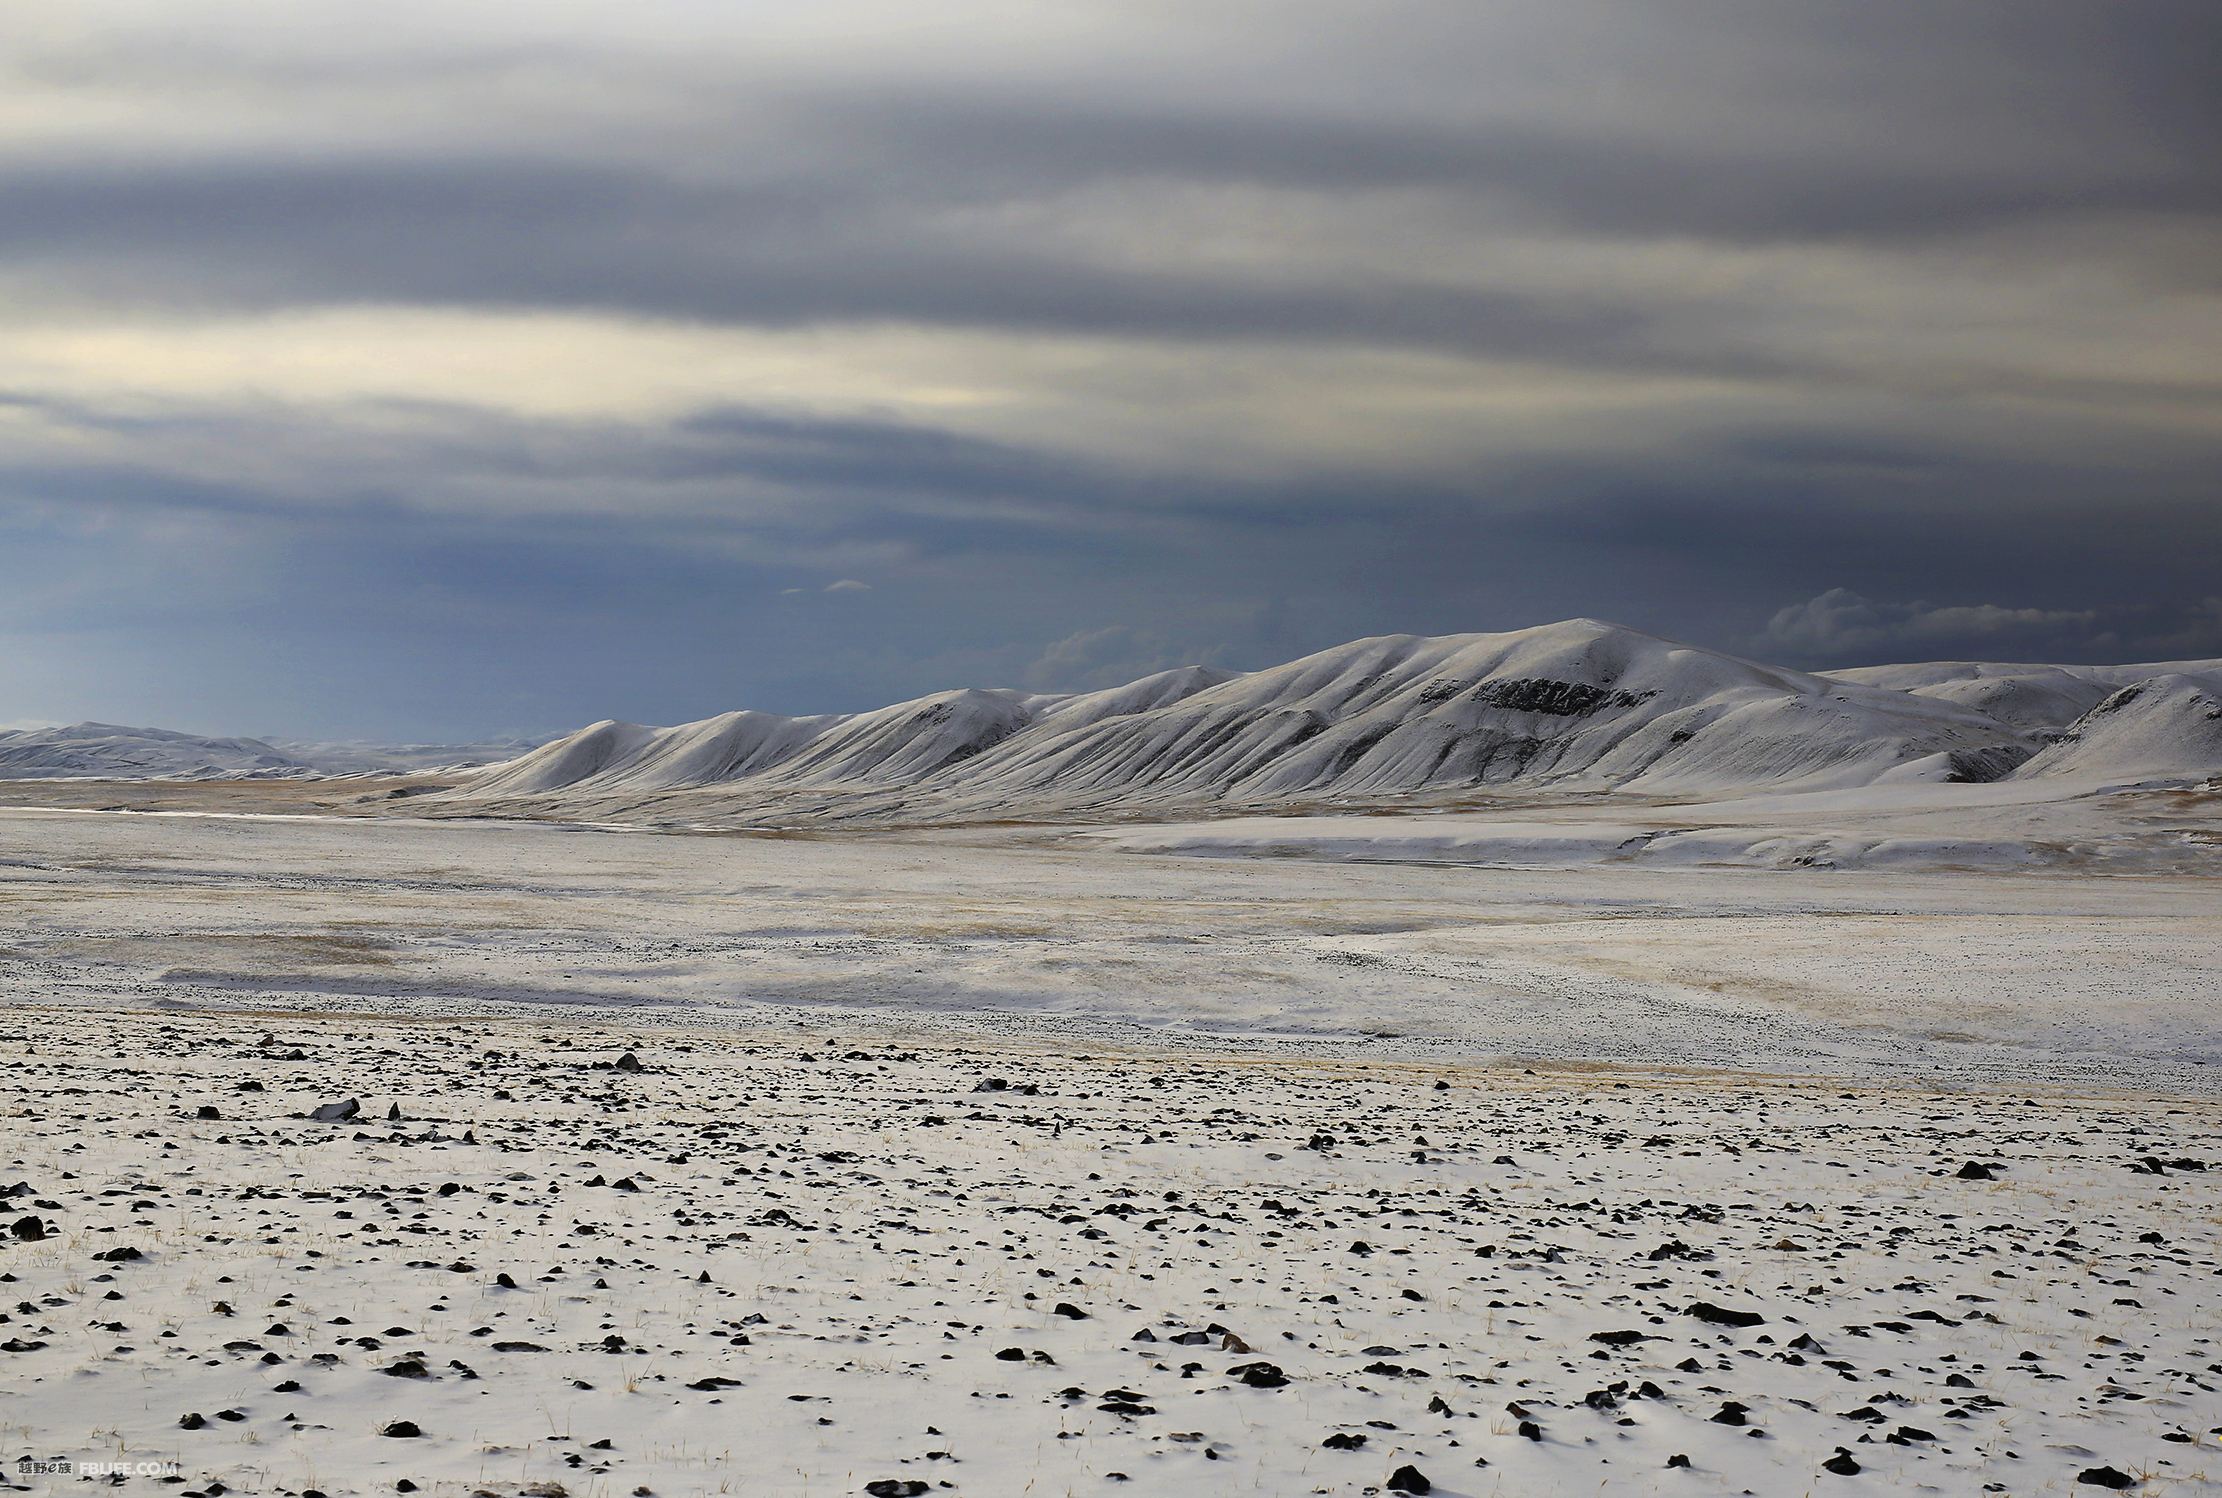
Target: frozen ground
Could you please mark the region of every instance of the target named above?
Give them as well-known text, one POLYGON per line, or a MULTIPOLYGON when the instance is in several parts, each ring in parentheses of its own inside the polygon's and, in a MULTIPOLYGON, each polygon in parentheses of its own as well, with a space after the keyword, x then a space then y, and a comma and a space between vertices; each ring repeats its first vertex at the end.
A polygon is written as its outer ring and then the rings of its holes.
POLYGON ((1259 815, 1140 823, 1083 834, 1093 846, 1196 856, 1296 856, 1331 859, 1539 866, 1624 865, 1727 868, 1958 872, 1995 871, 2222 876, 2222 787, 2082 788, 2064 793, 2058 781, 2009 781, 1987 784, 1899 784, 1812 793, 1678 799, 1625 797, 1541 798, 1489 809, 1419 809, 1402 814, 1259 815))
POLYGON ((1072 840, 1053 846, 896 838, 628 834, 551 826, 23 812, 0 814, 0 963, 10 992, 78 1006, 216 1005, 454 1014, 596 1009, 629 1023, 790 1027, 830 1013, 882 1014, 961 1035, 1278 1049, 1344 1057, 1545 1059, 2208 1092, 2222 1075, 2215 975, 2222 952, 2222 906, 2209 879, 1605 867, 1556 870, 1141 857, 1072 840))
POLYGON ((0 1222, 37 1221, 0 1246, 0 1476, 65 1492, 82 1485, 18 1472, 15 1455, 179 1462, 175 1493, 670 1494, 1028 1493, 1366 1493, 1409 1465, 1445 1494, 2051 1492, 2222 1490, 2222 1219, 2217 996, 2222 900, 2191 875, 1732 869, 1615 863, 1557 869, 1149 855, 1029 829, 876 838, 642 834, 538 825, 47 811, 0 812, 0 1222), (361 1111, 333 1124, 303 1115, 349 1098, 361 1111))
POLYGON ((8 1279, 0 1426, 18 1449, 85 1460, 177 1461, 187 1493, 767 1494, 1032 1494, 1366 1493, 1409 1466, 1444 1494, 2093 1493, 2087 1473, 2165 1494, 2222 1490, 2214 1177, 2222 1146, 2212 1106, 1691 1079, 1613 1081, 1580 1071, 1123 1055, 928 1041, 875 1022, 836 1023, 808 1040, 668 1030, 638 1041, 604 1027, 519 1019, 413 1020, 22 1008, 1 1035, 10 1217, 40 1224, 0 1253, 8 1279), (302 1115, 345 1099, 362 1111, 335 1124, 302 1115))

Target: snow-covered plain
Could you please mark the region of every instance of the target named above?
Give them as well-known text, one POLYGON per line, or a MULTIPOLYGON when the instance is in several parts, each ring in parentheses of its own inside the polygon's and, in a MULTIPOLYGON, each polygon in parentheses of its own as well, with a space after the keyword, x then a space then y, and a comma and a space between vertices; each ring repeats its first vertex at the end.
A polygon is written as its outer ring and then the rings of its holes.
POLYGON ((42 1456, 177 1462, 184 1492, 527 1494, 1361 1494, 1414 1472, 1438 1494, 2004 1492, 2212 1492, 2222 1485, 2212 1177, 2187 1167, 2222 1155, 2214 1113, 2190 1105, 1527 1071, 1032 1050, 895 1033, 861 1018, 803 1037, 677 1029, 644 1037, 541 1019, 423 1021, 36 1008, 1 1031, 13 1210, 41 1227, 3 1252, 12 1300, 0 1416, 16 1445, 42 1456), (329 1124, 302 1115, 347 1100, 361 1111, 329 1124))
POLYGON ((0 1181, 13 1231, 0 1251, 0 1426, 17 1452, 85 1461, 176 1461, 182 1484, 131 1476, 126 1490, 306 1494, 1369 1493, 1409 1467, 1441 1494, 1997 1492, 2222 1491, 2216 1173, 2222 1165, 2222 909, 2211 874, 1785 867, 1491 867, 1308 858, 1166 858, 1107 843, 1141 829, 985 828, 751 836, 361 815, 344 791, 160 789, 170 812, 0 811, 0 1181))
POLYGON ((1560 867, 1598 864, 1769 869, 1995 871, 2222 875, 2222 788, 2175 786, 2064 789, 2055 779, 2019 779, 1987 784, 1901 783, 1839 791, 1691 799, 1612 797, 1503 798, 1494 809, 1220 817, 1207 821, 1154 821, 1077 833, 1088 844, 1137 852, 1214 856, 1268 856, 1560 867))
POLYGON ((1636 1064, 2206 1090, 2222 1070, 2213 1004, 2222 915, 2212 879, 1706 870, 1441 868, 1315 861, 1156 858, 1015 834, 809 835, 647 834, 534 824, 243 818, 42 811, 0 813, 0 887, 16 917, 0 930, 9 990, 84 1005, 190 1004, 472 1015, 526 1008, 613 1017, 626 1024, 790 1025, 832 1013, 897 1015, 907 1024, 1038 1040, 1299 1048, 1336 1057, 1536 1057, 1636 1064))

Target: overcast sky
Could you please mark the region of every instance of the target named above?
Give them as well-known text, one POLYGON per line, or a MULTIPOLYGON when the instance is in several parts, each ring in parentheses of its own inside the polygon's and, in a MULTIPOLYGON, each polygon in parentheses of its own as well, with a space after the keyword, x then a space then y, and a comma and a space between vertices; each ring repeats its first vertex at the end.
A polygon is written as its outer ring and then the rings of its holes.
POLYGON ((608 715, 665 723, 737 707, 837 711, 960 684, 1088 688, 1188 660, 1255 667, 1364 634, 1502 629, 1585 614, 1799 666, 1945 657, 2135 659, 2222 655, 2222 17, 2215 0, 1956 0, 1951 4, 1350 0, 811 0, 391 0, 374 7, 309 0, 71 0, 10 13, 0 72, 0 723, 92 717, 209 730, 410 738, 558 729, 608 715))

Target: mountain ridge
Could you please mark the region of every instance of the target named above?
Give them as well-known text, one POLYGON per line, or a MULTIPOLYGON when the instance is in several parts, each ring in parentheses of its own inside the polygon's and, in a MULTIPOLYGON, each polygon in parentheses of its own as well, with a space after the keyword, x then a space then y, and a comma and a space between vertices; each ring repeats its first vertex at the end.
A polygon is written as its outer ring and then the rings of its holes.
POLYGON ((0 780, 176 780, 299 779, 468 769, 505 759, 536 746, 518 741, 470 745, 331 743, 287 741, 245 736, 208 736, 155 727, 89 721, 0 731, 0 780))
POLYGON ((2207 714, 2222 698, 2222 660, 2108 666, 1943 661, 1804 672, 1584 617, 1502 633, 1367 636, 1251 672, 1185 665, 1090 693, 959 687, 860 712, 792 716, 742 709, 664 728, 607 719, 513 755, 503 746, 318 746, 96 724, 0 733, 0 778, 281 778, 437 771, 452 783, 412 787, 411 809, 427 814, 743 824, 830 821, 933 822, 1430 804, 1479 795, 1624 793, 1683 799, 1911 783, 2039 777, 2066 787, 2222 775, 2222 734, 2207 714))
MULTIPOLYGON (((1945 664, 1801 672, 1583 617, 1502 633, 1369 636, 1249 673, 1181 667, 1095 694, 1051 694, 979 687, 936 693, 862 713, 789 718, 743 712, 662 729, 604 721, 484 773, 437 800, 499 814, 624 816, 666 797, 673 815, 929 822, 1287 804, 1356 805, 1495 788, 1694 795, 2010 777, 2074 732, 2074 725, 2144 668, 1945 664), (1990 682, 2005 682, 2005 711, 1984 710, 1990 682)), ((2182 754, 2148 742, 2172 731, 2166 724, 2141 730, 2136 762, 2184 774, 2204 773, 2207 751, 2196 733, 2182 754)), ((2080 756, 2054 754, 2048 775, 2099 777, 2114 733, 2080 756)), ((2222 680, 2222 662, 2181 662, 2189 681, 2222 680)))

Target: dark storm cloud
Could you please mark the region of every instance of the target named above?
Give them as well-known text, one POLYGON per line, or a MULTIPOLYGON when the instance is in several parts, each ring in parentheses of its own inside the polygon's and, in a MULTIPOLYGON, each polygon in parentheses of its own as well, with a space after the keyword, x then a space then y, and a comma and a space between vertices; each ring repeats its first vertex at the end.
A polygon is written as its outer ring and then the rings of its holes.
MULTIPOLYGON (((1311 59, 1259 99, 1231 104, 1211 88, 1170 89, 1149 79, 1063 96, 1000 77, 984 56, 976 77, 843 88, 802 76, 740 113, 720 92, 678 76, 679 120, 595 134, 585 124, 527 144, 461 127, 453 140, 373 139, 320 155, 284 138, 250 139, 203 152, 21 150, 0 161, 0 254, 106 297, 248 305, 385 300, 603 308, 752 322, 891 317, 995 326, 1088 328, 1190 336, 1265 333, 1443 343, 1587 360, 1616 344, 1640 367, 1651 364, 1645 312, 1609 285, 1553 302, 1397 284, 1203 275, 1174 256, 1113 268, 1010 240, 1005 226, 951 227, 949 211, 1036 204, 1101 183, 1260 186, 1342 197, 1414 188, 1468 203, 1502 228, 1529 224, 1613 239, 1887 242, 2138 217, 2207 219, 2222 203, 2222 105, 2196 49, 2222 41, 2222 22, 2190 5, 1953 6, 1918 19, 1869 7, 1663 6, 1595 38, 1597 77, 1504 116, 1396 88, 1416 49, 1378 44, 1311 59), (1339 102, 1372 71, 1380 89, 1365 111, 1339 102)), ((1478 106, 1489 102, 1487 18, 1462 25, 1427 6, 1413 42, 1476 49, 1478 106)), ((556 54, 592 78, 622 64, 556 54)))
MULTIPOLYGON (((1176 257, 1115 267, 1006 238, 1002 225, 951 226, 946 211, 1038 202, 1098 181, 1270 186, 1332 196, 1417 187, 1469 202, 1499 227, 1552 227, 1610 239, 1926 241, 1938 236, 2157 215, 2200 220, 2222 207, 2222 120, 2198 153, 2125 143, 2118 156, 2048 139, 2037 127, 2014 153, 1861 159, 1857 139, 1807 147, 1761 140, 1628 138, 1503 124, 1426 131, 1292 117, 1031 116, 1024 105, 923 99, 904 112, 880 99, 856 105, 873 123, 834 157, 727 181, 673 180, 654 159, 616 165, 459 151, 404 158, 229 155, 172 162, 22 159, 0 162, 0 257, 60 282, 131 302, 260 306, 381 301, 595 308, 778 325, 826 319, 905 318, 996 327, 1081 329, 1178 336, 1289 335, 1448 345, 1589 362, 1614 349, 1637 368, 1659 363, 1649 315, 1621 288, 1605 284, 1551 299, 1483 292, 1386 274, 1362 285, 1319 275, 1276 286, 1252 274, 1211 274, 1176 257)), ((1355 206, 1393 228, 1396 208, 1355 206)))
POLYGON ((2155 473, 2153 497, 2116 497, 2102 532, 2078 525, 2078 495, 2109 477, 2021 459, 1866 440, 1856 429, 1730 433, 1679 452, 1503 459, 1469 482, 1329 472, 1298 480, 1167 481, 1059 453, 904 421, 826 418, 731 405, 703 408, 660 423, 528 419, 487 408, 380 403, 316 417, 294 412, 138 423, 71 410, 83 427, 134 437, 113 463, 0 464, 0 495, 139 512, 187 512, 325 534, 424 534, 486 563, 527 513, 537 554, 660 546, 743 566, 765 583, 822 582, 845 544, 869 543, 946 582, 1053 591, 1115 555, 1114 589, 1186 552, 1198 575, 1268 591, 1281 580, 1337 578, 1353 632, 1390 627, 1378 601, 1393 598, 1422 627, 1446 630, 1509 584, 1536 609, 1607 612, 1657 624, 1704 609, 1723 629, 1744 600, 1836 586, 2070 595, 2120 609, 2172 590, 2197 599, 2222 548, 2222 506, 2185 506, 2178 496, 2204 493, 2205 472, 2155 473), (263 476, 210 480, 189 471, 203 456, 171 439, 213 428, 221 449, 257 452, 263 476), (1584 604, 1602 590, 1617 607, 1584 604))
MULTIPOLYGON (((204 703, 213 652, 242 676, 282 681, 293 713, 355 733, 403 719, 430 729, 552 730, 602 713, 669 722, 730 705, 804 712, 865 707, 957 680, 1071 686, 1190 659, 1251 666, 1366 633, 1501 628, 1586 612, 1791 663, 1825 667, 1896 654, 2088 656, 2078 643, 2114 631, 2122 656, 2222 651, 2192 610, 2153 606, 2156 587, 2212 588, 2191 558, 2222 545, 2222 527, 2209 526, 2155 555, 2151 527, 2131 524, 2102 546, 2044 530, 2002 548, 1993 528, 1953 512, 1891 540, 1817 484, 1794 496, 1812 517, 1784 524, 1781 490, 1720 453, 1638 471, 1608 463, 1501 477, 1503 489, 1552 497, 1515 511, 1435 487, 1326 483, 1265 524, 1234 495, 1144 525, 1101 477, 917 433, 839 422, 817 431, 726 410, 665 432, 577 433, 522 452, 501 423, 473 441, 477 494, 545 478, 558 451, 579 459, 582 488, 640 480, 685 491, 665 507, 502 522, 499 508, 424 511, 397 500, 455 483, 455 437, 388 458, 373 495, 339 472, 313 508, 298 493, 254 499, 147 471, 0 473, 0 495, 36 490, 93 505, 112 495, 197 518, 122 565, 109 527, 0 547, 10 626, 129 690, 155 717, 213 728, 204 703), (1782 608, 1846 585, 1874 591, 1881 621, 1902 631, 1765 629, 1782 608), (2029 598, 2077 600, 2069 628, 2001 630, 1987 613, 1943 616, 1948 601, 2027 611, 2029 598), (818 503, 728 527, 714 506, 749 511, 757 483, 796 478, 818 503), (959 513, 918 496, 975 497, 984 463, 1015 502, 1001 514, 959 513), (241 529, 277 561, 244 589, 222 567, 241 529), (37 581, 95 564, 110 585, 49 598, 37 581), (1059 642, 1140 625, 1148 631, 1083 659, 1059 642), (877 579, 864 593, 824 591, 853 569, 877 579), (716 475, 710 515, 701 512, 703 474, 716 475), (703 447, 700 426, 742 435, 703 447)), ((1958 471, 1965 488, 2006 488, 2012 476, 1958 471)))
POLYGON ((2222 282, 2222 14, 2207 0, 1974 0, 1920 9, 1826 0, 1690 0, 1652 5, 1432 3, 877 7, 863 0, 770 13, 693 3, 393 12, 367 31, 349 13, 230 0, 205 10, 87 0, 0 61, 0 98, 40 127, 0 134, 0 288, 22 314, 0 333, 0 618, 19 670, 0 690, 217 729, 246 704, 261 727, 450 733, 756 706, 846 707, 966 680, 1102 679, 1187 656, 1246 666, 1367 632, 1510 627, 1581 612, 1820 666, 1853 649, 2188 653, 2218 630, 2210 561, 2222 551, 2222 353, 2211 294, 2222 282), (226 353, 259 320, 351 308, 446 317, 460 356, 535 319, 686 335, 662 354, 611 339, 547 353, 587 371, 557 397, 443 384, 437 338, 365 350, 306 323, 291 357, 226 353), (811 382, 745 340, 782 334, 843 350, 871 394, 811 382), (320 650, 360 689, 314 679, 320 650), (655 366, 726 357, 729 375, 655 366), (105 679, 123 702, 71 695, 105 679))
POLYGON ((704 189, 598 170, 514 160, 408 165, 237 164, 173 172, 114 167, 0 175, 0 255, 125 304, 259 307, 406 302, 478 307, 593 309, 776 326, 859 319, 892 319, 971 327, 1142 335, 1183 340, 1241 337, 1336 339, 1439 347, 1566 362, 1770 372, 1767 361, 1720 352, 1646 353, 1646 316, 1625 301, 1605 296, 1548 298, 1392 282, 1361 286, 1315 281, 1281 287, 1174 267, 1128 269, 1059 262, 1014 246, 924 240, 880 206, 776 185, 704 189))
POLYGON ((615 517, 635 531, 693 532, 723 522, 744 522, 753 530, 826 531, 886 518, 879 509, 921 501, 952 522, 1000 500, 1038 529, 1117 520, 1118 510, 1148 507, 1149 489, 1135 478, 1063 455, 900 421, 807 417, 735 406, 709 407, 656 424, 522 418, 496 409, 425 402, 377 402, 318 412, 216 410, 149 420, 66 402, 0 395, 0 404, 35 410, 60 429, 110 438, 100 460, 0 461, 0 493, 22 500, 96 502, 117 511, 193 511, 270 517, 352 511, 435 517, 467 527, 506 515, 572 512, 593 523, 615 517), (256 455, 256 473, 221 473, 222 453, 256 455), (545 486, 553 483, 578 496, 576 505, 550 504, 545 486), (213 447, 220 475, 196 476, 213 447), (615 507, 596 500, 614 489, 632 497, 615 507), (847 508, 816 503, 838 494, 847 508))
POLYGON ((1418 187, 1468 195, 1500 209, 1508 218, 1613 235, 1692 237, 1728 241, 1912 238, 2068 216, 2207 211, 2222 203, 2222 172, 2203 142, 2124 139, 2102 153, 2034 112, 2028 137, 1969 161, 1923 150, 1913 131, 1901 128, 1900 145, 1853 136, 1812 145, 1751 135, 1616 136, 1573 122, 1557 126, 1496 122, 1449 129, 1301 117, 1231 118, 1204 113, 1173 119, 1117 112, 1029 121, 1018 107, 922 101, 907 115, 880 108, 886 138, 928 148, 919 158, 975 163, 948 185, 966 195, 1037 189, 1046 183, 1137 176, 1336 192, 1418 187))

